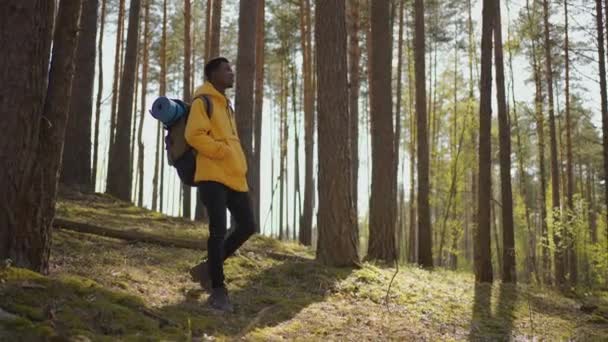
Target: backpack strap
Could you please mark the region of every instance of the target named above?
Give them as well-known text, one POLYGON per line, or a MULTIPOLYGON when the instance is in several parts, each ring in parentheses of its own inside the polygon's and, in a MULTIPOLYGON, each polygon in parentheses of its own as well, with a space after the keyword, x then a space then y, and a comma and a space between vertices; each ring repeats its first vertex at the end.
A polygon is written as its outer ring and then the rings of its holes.
POLYGON ((208 116, 210 120, 213 112, 213 108, 212 103, 208 97, 207 95, 199 95, 193 99, 192 103, 194 103, 195 100, 200 99, 202 100, 208 115, 208 116))

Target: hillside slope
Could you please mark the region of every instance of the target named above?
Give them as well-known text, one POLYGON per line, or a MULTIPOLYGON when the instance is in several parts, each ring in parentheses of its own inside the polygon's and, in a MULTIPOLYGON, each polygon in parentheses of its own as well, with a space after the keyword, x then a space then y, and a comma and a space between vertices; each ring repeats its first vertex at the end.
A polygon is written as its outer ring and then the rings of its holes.
MULTIPOLYGON (((256 340, 351 340, 528 340, 534 338, 545 340, 608 340, 608 302, 606 297, 596 296, 584 300, 567 298, 551 290, 499 284, 476 286, 470 274, 439 270, 431 272, 408 266, 400 267, 386 304, 386 290, 395 269, 366 264, 360 269, 338 269, 324 267, 315 263, 311 251, 303 247, 258 236, 249 241, 238 254, 227 262, 226 275, 231 296, 236 305, 235 314, 218 314, 204 305, 206 297, 187 276, 187 269, 205 255, 201 251, 130 242, 57 229, 54 234, 51 275, 47 277, 4 265, 0 270, 0 341, 26 341, 51 339, 80 341, 155 340, 196 341, 235 339, 256 340), (582 302, 592 302, 600 307, 591 314, 579 310, 582 302)), ((59 204, 58 216, 111 226, 117 229, 140 229, 154 234, 205 239, 206 231, 195 224, 163 216, 123 204, 105 196, 66 196, 59 204)))

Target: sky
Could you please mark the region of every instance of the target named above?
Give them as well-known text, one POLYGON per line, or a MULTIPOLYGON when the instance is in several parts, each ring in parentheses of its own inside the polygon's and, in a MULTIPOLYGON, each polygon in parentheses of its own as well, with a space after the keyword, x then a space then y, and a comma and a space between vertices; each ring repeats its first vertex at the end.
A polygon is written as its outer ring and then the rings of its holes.
MULTIPOLYGON (((277 230, 278 188, 274 196, 275 218, 270 218, 268 214, 273 198, 271 189, 277 184, 278 170, 278 138, 273 118, 278 116, 277 104, 266 93, 265 97, 262 129, 261 196, 260 224, 263 232, 269 232, 272 221, 277 230), (270 151, 274 151, 276 160, 272 160, 270 151)), ((96 191, 104 191, 106 174, 111 98, 111 88, 113 76, 115 37, 115 25, 107 23, 104 35, 103 50, 103 64, 104 80, 102 112, 100 123, 100 159, 98 163, 99 170, 96 191)), ((146 101, 143 135, 145 149, 144 186, 144 206, 150 208, 152 201, 152 175, 154 168, 154 154, 156 143, 157 122, 147 113, 158 94, 148 94, 146 101)), ((594 63, 586 63, 576 62, 573 69, 573 76, 579 78, 578 83, 588 90, 580 94, 585 105, 593 111, 596 126, 601 127, 599 112, 600 105, 599 92, 599 84, 595 81, 597 69, 594 63)), ((360 129, 360 137, 359 201, 358 206, 360 219, 366 217, 368 209, 370 167, 368 157, 370 149, 366 124, 361 124, 360 129)), ((534 91, 533 86, 524 81, 529 77, 528 62, 520 55, 513 60, 515 97, 517 101, 532 102, 534 91)), ((173 168, 165 164, 165 181, 164 212, 170 215, 179 215, 180 182, 173 168)), ((289 200, 287 216, 291 225, 293 218, 293 177, 295 169, 294 154, 294 124, 290 122, 288 169, 289 189, 289 200)), ((506 42, 508 26, 525 3, 525 0, 509 1, 509 12, 503 0, 503 38, 506 42)), ((576 13, 576 9, 571 9, 571 25, 578 24, 585 25, 591 32, 595 32, 595 22, 593 17, 587 13, 576 13)), ((473 9, 473 18, 476 22, 476 40, 479 45, 481 17, 481 2, 477 1, 473 9)), ((303 133, 300 134, 300 184, 303 191, 304 179, 304 154, 303 133)), ((228 1, 222 11, 225 16, 235 16, 238 10, 236 1, 228 1)), ((402 174, 406 196, 409 192, 409 156, 401 154, 406 158, 405 170, 402 174)), ((561 6, 558 13, 552 17, 552 21, 558 23, 564 22, 561 6)), ((583 39, 583 33, 571 33, 571 40, 583 39)), ((453 52, 448 56, 439 56, 446 62, 453 61, 453 52)), ((563 92, 558 89, 556 99, 562 102, 563 92)), ((362 95, 360 107, 363 111, 367 102, 362 95)), ((96 63, 96 77, 94 94, 97 94, 97 82, 98 72, 96 63)), ((201 85, 202 79, 198 71, 196 85, 201 85)), ((179 98, 181 94, 181 89, 178 94, 167 94, 167 96, 179 98)), ((299 131, 303 132, 303 121, 299 120, 299 131)), ((154 84, 150 90, 156 92, 158 87, 154 84)), ((234 100, 234 90, 227 95, 234 100)), ((222 52, 226 49, 235 47, 222 46, 222 52)), ((466 61, 464 53, 461 53, 461 60, 466 61)), ((137 118, 141 115, 138 103, 137 118)), ((133 159, 137 161, 137 152, 133 159)), ((588 52, 595 57, 596 53, 588 52)), ((108 18, 112 22, 116 19, 108 18)), ((494 101, 493 108, 497 108, 494 101)), ((301 197, 303 203, 303 192, 301 197)))

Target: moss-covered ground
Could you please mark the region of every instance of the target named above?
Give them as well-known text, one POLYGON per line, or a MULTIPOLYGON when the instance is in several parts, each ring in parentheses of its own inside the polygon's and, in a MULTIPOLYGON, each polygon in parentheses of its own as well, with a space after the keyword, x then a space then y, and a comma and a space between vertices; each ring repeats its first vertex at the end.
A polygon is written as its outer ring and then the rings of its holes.
MULTIPOLYGON (((547 288, 505 285, 475 285, 472 274, 442 270, 428 271, 410 266, 401 266, 387 299, 387 287, 396 269, 367 263, 356 269, 338 269, 319 265, 314 260, 312 251, 301 246, 258 236, 249 241, 237 255, 227 261, 226 274, 231 298, 236 305, 236 313, 222 315, 205 306, 206 295, 187 277, 187 269, 204 257, 203 252, 123 241, 56 229, 54 233, 50 276, 46 276, 5 265, 0 267, 0 341, 160 341, 254 340, 265 341, 298 340, 302 341, 327 340, 353 341, 378 340, 415 341, 485 340, 608 341, 608 293, 589 293, 587 297, 572 294, 567 296, 547 288), (593 313, 585 313, 580 308, 585 302, 599 306, 593 313)), ((63 199, 59 205, 59 214, 65 217, 151 232, 200 238, 206 235, 203 227, 121 204, 103 195, 63 199)))

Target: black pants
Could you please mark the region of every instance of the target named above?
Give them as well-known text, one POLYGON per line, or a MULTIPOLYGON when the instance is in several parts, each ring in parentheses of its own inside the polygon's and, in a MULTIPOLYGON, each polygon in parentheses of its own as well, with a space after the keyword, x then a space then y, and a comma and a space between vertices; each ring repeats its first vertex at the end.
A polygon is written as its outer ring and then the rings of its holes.
POLYGON ((199 186, 199 192, 202 201, 207 209, 209 217, 209 227, 210 233, 208 241, 208 256, 209 270, 213 288, 224 287, 224 275, 223 266, 224 260, 232 255, 256 231, 254 215, 248 192, 238 192, 233 190, 218 182, 204 181, 199 186), (227 208, 236 221, 236 228, 226 238, 227 230, 227 208))

